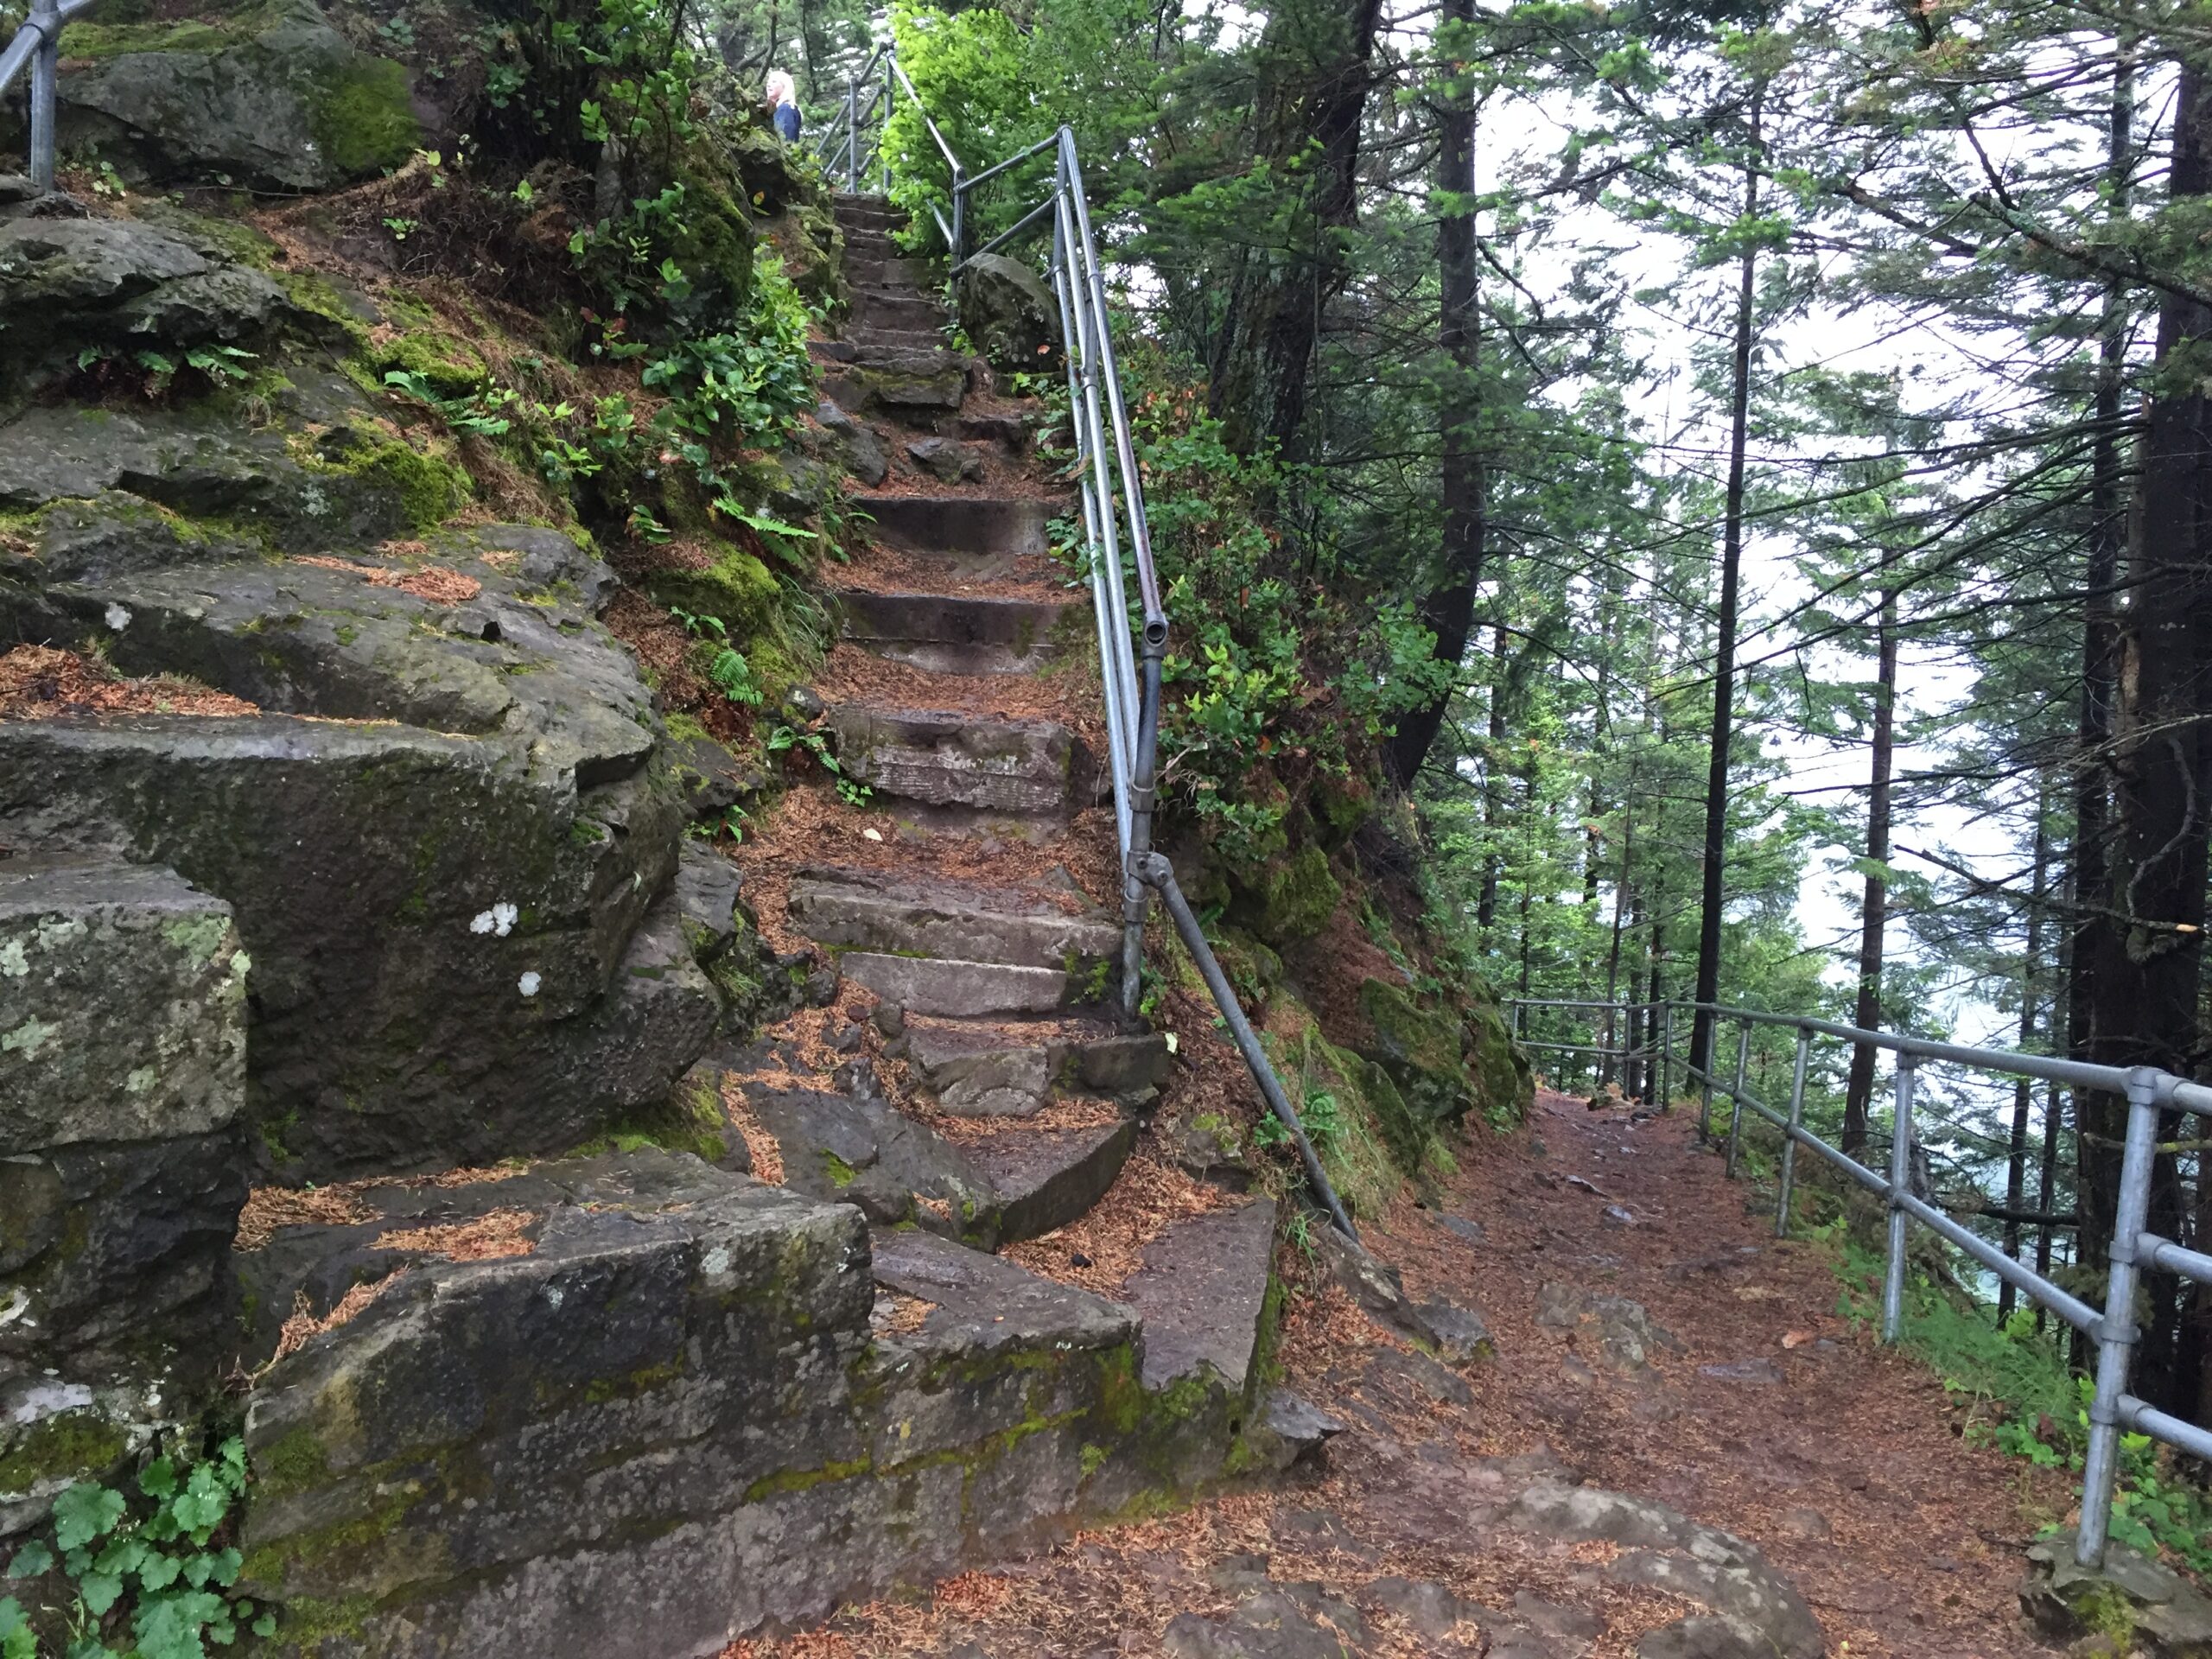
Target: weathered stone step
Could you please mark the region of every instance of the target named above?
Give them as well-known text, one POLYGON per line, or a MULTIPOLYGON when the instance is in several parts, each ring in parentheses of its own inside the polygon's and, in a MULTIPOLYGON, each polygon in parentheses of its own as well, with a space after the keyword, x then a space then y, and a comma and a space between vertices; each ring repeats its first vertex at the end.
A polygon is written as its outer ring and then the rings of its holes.
POLYGON ((340 1281, 380 1285, 364 1308, 257 1374, 244 1433, 257 1496, 245 1523, 244 1584, 258 1601, 344 1609, 363 1650, 482 1659, 518 1653, 712 1653, 765 1624, 799 1624, 831 1608, 1042 1546, 1088 1521, 1194 1494, 1229 1470, 1248 1402, 1205 1365, 1183 1372, 1166 1397, 1131 1381, 1154 1336, 1130 1309, 917 1229, 869 1230, 861 1213, 651 1150, 554 1166, 387 1207, 391 1188, 365 1195, 352 1225, 283 1230, 254 1268, 262 1306, 283 1313, 302 1290, 321 1315, 340 1281))
POLYGON ((855 330, 880 327, 940 332, 950 319, 949 310, 939 300, 911 292, 868 289, 856 286, 853 290, 852 317, 855 330))
MULTIPOLYGON (((755 1135, 764 1134, 775 1143, 780 1168, 753 1171, 812 1198, 856 1205, 877 1226, 915 1226, 988 1249, 1033 1237, 1082 1217, 1112 1185, 1134 1145, 1135 1122, 1131 1117, 1076 1129, 1009 1128, 971 1145, 955 1145, 885 1100, 870 1064, 863 1058, 844 1065, 822 1086, 793 1086, 809 1071, 804 1058, 784 1043, 766 1042, 702 1063, 726 1108, 732 1090, 742 1098, 755 1135)), ((733 1143, 744 1139, 744 1128, 731 1121, 725 1134, 733 1143)))
POLYGON ((1164 1036, 1151 1033, 1123 1033, 1101 1020, 1059 1019, 986 1023, 912 1018, 906 1022, 906 1056, 916 1082, 945 1112, 974 1116, 1027 1116, 1044 1108, 1058 1090, 1138 1102, 1165 1084, 1172 1060, 1164 1036))
POLYGON ((847 280, 855 287, 878 288, 917 292, 937 285, 942 279, 942 266, 939 261, 916 257, 862 257, 849 260, 846 268, 847 280))
POLYGON ((828 715, 840 762, 852 778, 884 794, 933 807, 954 807, 1020 817, 1059 817, 1089 803, 1096 796, 1096 766, 1086 746, 1065 726, 1049 721, 1003 719, 952 711, 890 709, 855 703, 837 706, 828 715))
POLYGON ((915 1014, 966 1019, 1053 1013, 1074 1007, 1084 999, 1086 982, 1060 969, 950 959, 911 957, 848 950, 838 958, 843 977, 915 1014))
POLYGON ((870 516, 880 537, 910 551, 969 559, 1045 556, 1050 552, 1049 524, 1072 509, 1067 499, 969 494, 932 496, 887 492, 851 495, 849 505, 870 516))
POLYGON ((933 672, 969 675, 1030 672, 1043 666, 1060 654, 1062 626, 1077 604, 844 588, 836 592, 843 616, 842 636, 885 658, 933 672))
POLYGON ((830 867, 810 867, 798 872, 789 890, 785 913, 793 925, 817 943, 879 954, 1084 971, 1112 956, 1121 944, 1120 927, 1081 899, 1073 910, 1023 893, 920 876, 830 867))
POLYGON ((856 348, 856 359, 870 352, 900 353, 944 348, 942 325, 894 327, 866 324, 856 326, 848 331, 845 339, 856 348))
POLYGON ((1062 1130, 1030 1129, 1000 1133, 967 1148, 969 1158, 991 1184, 999 1243, 1016 1243, 1046 1235, 1088 1214, 1114 1185, 1134 1146, 1138 1125, 1133 1117, 1094 1128, 1062 1130))
POLYGON ((1249 1397, 1262 1332, 1274 1246, 1275 1203, 1264 1198, 1232 1211, 1217 1211, 1173 1224, 1145 1248, 1141 1268, 1124 1283, 1118 1299, 1138 1312, 1145 1328, 1142 1381, 1147 1389, 1160 1389, 1210 1372, 1236 1397, 1249 1397))
POLYGON ((956 372, 965 375, 968 359, 946 346, 940 336, 930 333, 914 340, 881 340, 873 336, 808 342, 807 351, 817 362, 827 365, 845 365, 877 373, 925 378, 956 372))

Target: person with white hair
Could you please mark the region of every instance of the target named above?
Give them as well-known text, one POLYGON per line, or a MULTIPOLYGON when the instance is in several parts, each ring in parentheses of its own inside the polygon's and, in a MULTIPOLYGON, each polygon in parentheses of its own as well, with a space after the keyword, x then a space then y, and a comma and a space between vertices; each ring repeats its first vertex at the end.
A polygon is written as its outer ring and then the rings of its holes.
POLYGON ((802 123, 800 111, 796 100, 796 89, 793 79, 786 71, 771 70, 766 79, 766 96, 772 108, 772 120, 777 130, 786 143, 796 143, 799 138, 802 123))

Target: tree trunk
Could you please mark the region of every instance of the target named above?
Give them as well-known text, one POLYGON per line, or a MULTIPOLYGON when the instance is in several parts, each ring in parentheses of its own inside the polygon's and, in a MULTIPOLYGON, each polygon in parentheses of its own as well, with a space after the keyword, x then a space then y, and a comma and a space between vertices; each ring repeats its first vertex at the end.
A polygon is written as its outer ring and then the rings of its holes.
MULTIPOLYGON (((2049 849, 2046 803, 2039 795, 2035 827, 2031 897, 2027 911, 2020 987, 2019 1049, 2031 1052, 2036 1033, 2044 899, 2047 884, 2049 849)), ((2023 1077, 2016 1081, 2007 1161, 2006 1206, 2012 1214, 2006 1220, 2004 1235, 2006 1255, 2017 1262, 2021 1249, 2021 1224, 2017 1218, 2024 1204, 2028 1141, 2033 1094, 2031 1079, 2023 1077)), ((2002 1282, 1999 1292, 1998 1317, 2000 1323, 2012 1313, 2018 1294, 2012 1283, 2002 1282)))
MULTIPOLYGON (((2188 1074, 2196 1064, 2209 834, 2212 823, 2212 404, 2194 366, 2179 386, 2164 386, 2147 401, 2139 546, 2134 549, 2122 653, 2121 702, 2115 746, 2110 908, 2095 925, 2090 1056, 2113 1066, 2151 1065, 2188 1074)), ((2102 1256, 2117 1201, 2118 1134, 2126 1113, 2110 1096, 2085 1099, 2079 1130, 2082 1253, 2102 1256)), ((2178 1289, 2169 1275, 2152 1274, 2134 1391, 2165 1409, 2185 1413, 2196 1406, 2196 1379, 2180 1369, 2178 1289)), ((2197 64, 2184 61, 2179 74, 2171 190, 2175 201, 2212 194, 2212 88, 2197 64)), ((2212 307, 2169 296, 2160 308, 2158 363, 2196 363, 2212 335, 2212 307)), ((2172 1154, 2164 1154, 2153 1171, 2150 1227, 2175 1237, 2182 1222, 2178 1174, 2172 1154)))
MULTIPOLYGON (((1470 88, 1454 84, 1440 96, 1440 150, 1437 186, 1441 207, 1436 241, 1440 285, 1439 345, 1446 360, 1446 389, 1440 399, 1442 533, 1437 579, 1420 607, 1421 620, 1434 636, 1433 659, 1456 672, 1469 642, 1485 555, 1485 474, 1478 433, 1480 323, 1474 168, 1478 111, 1470 88)), ((1453 689, 1449 681, 1430 705, 1402 713, 1387 751, 1391 770, 1402 785, 1410 788, 1442 725, 1453 689)), ((1475 23, 1475 0, 1445 0, 1440 35, 1463 35, 1475 23)), ((1452 66, 1464 75, 1465 64, 1452 66)))
POLYGON ((1310 374, 1324 307, 1341 288, 1349 269, 1344 235, 1356 222, 1358 147, 1382 0, 1294 0, 1271 9, 1260 43, 1256 156, 1296 184, 1287 246, 1246 250, 1233 274, 1210 375, 1209 408, 1224 424, 1230 446, 1249 454, 1273 442, 1287 458, 1298 457, 1310 374))
MULTIPOLYGON (((1897 664, 1897 595, 1894 588, 1884 592, 1878 626, 1878 668, 1872 737, 1872 766, 1866 856, 1871 866, 1885 867, 1890 856, 1895 700, 1897 664)), ((1865 876, 1854 1023, 1863 1029, 1879 1030, 1883 1018, 1881 985, 1885 954, 1886 875, 1874 867, 1865 876)), ((1872 1046, 1855 1046, 1848 1076, 1840 1146, 1846 1154, 1858 1158, 1866 1146, 1877 1054, 1872 1046)))
MULTIPOLYGON (((2074 781, 2075 830, 2069 862, 2075 908, 2069 944, 2068 1053, 2088 1060, 2097 1046, 2099 938, 2114 901, 2110 879, 2113 757, 2120 658, 2118 588, 2127 536, 2128 509, 2120 448, 2122 383, 2129 309, 2127 292, 2116 282, 2107 288, 2101 332, 2100 362, 2093 405, 2092 518, 2084 577, 2083 644, 2074 781)), ((2132 49, 2117 50, 2109 121, 2106 182, 2109 216, 2127 212, 2136 67, 2132 49)), ((2110 1136, 2119 1122, 2111 1104, 2077 1090, 2073 1103, 2079 1179, 2083 1190, 2102 1185, 2101 1210, 2084 1197, 2085 1212, 2107 1213, 2116 1194, 2118 1160, 2079 1135, 2081 1130, 2110 1136)), ((2071 1339, 2075 1363, 2086 1363, 2087 1342, 2077 1332, 2071 1339)))
MULTIPOLYGON (((1726 491, 1704 830, 1700 920, 1694 995, 1699 1005, 1717 1002, 1723 917, 1729 770, 1745 476, 1757 262, 1756 250, 1747 246, 1740 257, 1732 358, 1731 452, 1726 491)), ((1713 1017, 1708 1007, 1700 1006, 1694 1017, 1690 1064, 1709 1075, 1713 1017)), ((1758 212, 1760 167, 1756 159, 1745 166, 1743 218, 1747 224, 1758 212)), ((1752 104, 1751 142, 1755 153, 1760 143, 1760 101, 1752 104)))

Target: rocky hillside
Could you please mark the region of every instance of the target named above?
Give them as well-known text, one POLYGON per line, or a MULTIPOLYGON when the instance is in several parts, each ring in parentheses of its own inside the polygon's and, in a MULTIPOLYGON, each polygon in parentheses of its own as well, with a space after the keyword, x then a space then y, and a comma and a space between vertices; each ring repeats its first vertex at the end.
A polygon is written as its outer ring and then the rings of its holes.
MULTIPOLYGON (((1276 1243, 1300 1196, 1186 963, 1156 931, 1147 1030, 1109 1020, 1115 876, 1088 610, 1051 554, 1065 492, 1052 407, 1001 395, 990 361, 951 346, 938 273, 902 254, 881 202, 831 200, 655 13, 524 28, 488 11, 116 4, 64 36, 62 196, 0 176, 0 1541, 13 1563, 0 1640, 45 1653, 88 1619, 117 1643, 251 1630, 302 1653, 708 1652, 741 1632, 1281 1464, 1320 1432, 1268 1382, 1276 1243)), ((1375 1214, 1405 1176, 1443 1168, 1457 1123, 1516 1111, 1527 1084, 1484 992, 1440 988, 1411 889, 1359 850, 1366 810, 1301 821, 1262 870, 1225 868, 1191 839, 1192 887, 1221 889, 1225 950, 1355 1208, 1375 1214)), ((967 335, 1007 364, 1045 342, 1015 267, 968 285, 967 335)))

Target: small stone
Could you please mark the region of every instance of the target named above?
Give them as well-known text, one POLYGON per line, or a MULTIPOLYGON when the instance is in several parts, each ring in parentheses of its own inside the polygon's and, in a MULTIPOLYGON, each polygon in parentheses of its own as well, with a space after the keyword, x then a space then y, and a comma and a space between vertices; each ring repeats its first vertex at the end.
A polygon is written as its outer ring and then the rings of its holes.
POLYGON ((1609 1224, 1629 1226, 1637 1224, 1635 1216, 1624 1207, 1617 1205, 1611 1205, 1605 1207, 1601 1213, 1601 1221, 1609 1224))
POLYGON ((1384 1350, 1370 1362, 1366 1376, 1367 1383, 1388 1389, 1395 1382, 1403 1382, 1430 1401, 1452 1403, 1464 1407, 1472 1405, 1472 1392, 1463 1377, 1423 1353, 1384 1350))
POLYGON ((821 696, 810 687, 801 685, 791 688, 784 699, 785 709, 800 721, 811 721, 820 719, 826 711, 826 706, 821 696))
POLYGON ((1827 1517, 1819 1510, 1809 1508, 1797 1508, 1788 1511, 1781 1517, 1778 1529, 1785 1536, 1811 1541, 1825 1541, 1832 1537, 1832 1528, 1827 1517))
POLYGON ((1071 1265, 1077 1268, 1087 1268, 1094 1265, 1093 1259, 1079 1250, 1071 1252, 1070 1258, 1071 1265))
POLYGON ((906 1019, 903 1007, 895 1001, 878 1002, 869 1018, 880 1034, 888 1039, 897 1039, 906 1033, 906 1019))
POLYGON ((1480 1244, 1485 1242, 1486 1231, 1480 1224, 1467 1218, 1454 1215, 1443 1215, 1437 1217, 1439 1225, 1469 1244, 1480 1244))
POLYGON ((840 981, 837 970, 833 965, 815 969, 807 976, 804 987, 808 1005, 824 1008, 834 1003, 838 994, 840 981))
POLYGON ((1785 1379, 1781 1368, 1772 1360, 1764 1357, 1748 1359, 1705 1364, 1699 1368, 1700 1375, 1721 1381, 1773 1384, 1781 1382, 1785 1379))
POLYGON ((982 476, 982 461, 966 446, 950 438, 933 436, 912 441, 906 446, 908 455, 918 466, 942 482, 950 483, 982 476))
POLYGON ((859 1049, 862 1039, 861 1027, 856 1024, 848 1024, 835 1033, 829 1041, 833 1052, 849 1054, 859 1049))

